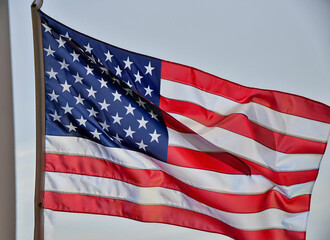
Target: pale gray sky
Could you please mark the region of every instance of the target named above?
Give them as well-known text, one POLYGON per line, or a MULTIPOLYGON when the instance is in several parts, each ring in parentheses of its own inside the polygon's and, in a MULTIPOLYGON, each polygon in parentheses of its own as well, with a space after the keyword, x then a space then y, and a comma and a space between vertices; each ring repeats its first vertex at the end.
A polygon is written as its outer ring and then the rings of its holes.
MULTIPOLYGON (((149 0, 94 1, 80 0, 45 0, 42 10, 50 16, 71 27, 93 37, 120 47, 155 57, 196 67, 213 74, 247 86, 285 91, 308 97, 330 105, 330 0, 280 0, 276 1, 262 0, 235 1, 215 0, 169 0, 165 1, 149 0)), ((31 240, 33 233, 34 163, 35 122, 34 101, 34 79, 32 26, 30 12, 31 0, 9 0, 10 14, 15 114, 17 194, 17 240, 31 240)), ((54 215, 56 227, 50 239, 77 239, 81 240, 92 239, 151 239, 155 240, 172 239, 229 239, 219 235, 159 224, 146 224, 120 218, 88 215, 82 217, 75 214, 62 214, 54 215), (76 230, 74 235, 68 235, 71 230, 76 230)), ((320 173, 313 191, 311 211, 307 232, 307 240, 327 240, 330 233, 329 225, 330 219, 330 189, 328 185, 330 181, 330 149, 321 163, 320 173)))

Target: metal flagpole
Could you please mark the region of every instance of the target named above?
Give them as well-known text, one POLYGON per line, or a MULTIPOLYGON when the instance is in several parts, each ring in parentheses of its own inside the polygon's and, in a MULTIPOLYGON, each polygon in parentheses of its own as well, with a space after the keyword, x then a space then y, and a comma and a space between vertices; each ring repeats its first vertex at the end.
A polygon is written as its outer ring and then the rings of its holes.
POLYGON ((0 115, 0 126, 1 138, 0 151, 1 155, 0 162, 1 162, 0 175, 0 239, 15 240, 15 219, 16 215, 15 206, 15 168, 14 145, 14 132, 12 86, 11 64, 10 47, 9 15, 8 10, 8 0, 0 0, 0 69, 1 77, 0 100, 0 108, 2 112, 0 115))
POLYGON ((44 173, 45 151, 45 141, 44 143, 45 135, 45 102, 44 95, 45 97, 44 74, 43 49, 42 36, 42 30, 40 13, 40 9, 43 3, 43 0, 36 0, 31 4, 31 9, 33 29, 34 50, 35 68, 35 77, 36 111, 36 172, 35 195, 35 215, 34 236, 34 240, 44 240, 44 229, 43 206, 44 173))

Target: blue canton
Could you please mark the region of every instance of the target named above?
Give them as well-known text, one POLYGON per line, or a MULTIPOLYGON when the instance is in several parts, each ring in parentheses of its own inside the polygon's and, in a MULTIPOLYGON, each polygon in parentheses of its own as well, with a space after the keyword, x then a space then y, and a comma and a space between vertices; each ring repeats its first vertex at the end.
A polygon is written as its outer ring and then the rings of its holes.
POLYGON ((158 106, 160 97, 160 81, 161 61, 157 59, 130 52, 104 43, 84 35, 60 24, 41 12, 43 33, 44 63, 45 73, 46 135, 71 136, 86 138, 106 146, 125 148, 145 153, 162 161, 166 161, 168 142, 168 134, 158 106))

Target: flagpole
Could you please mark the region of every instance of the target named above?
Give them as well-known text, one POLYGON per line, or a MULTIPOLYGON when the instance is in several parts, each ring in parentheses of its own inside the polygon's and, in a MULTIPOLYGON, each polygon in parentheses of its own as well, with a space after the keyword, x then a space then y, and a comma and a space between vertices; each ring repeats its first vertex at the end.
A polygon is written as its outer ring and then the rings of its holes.
POLYGON ((44 143, 45 135, 45 122, 44 118, 45 114, 45 102, 44 98, 45 94, 44 79, 43 46, 42 39, 42 30, 40 13, 40 9, 43 3, 43 0, 35 0, 31 6, 31 10, 33 29, 34 52, 35 66, 35 84, 36 106, 36 170, 35 193, 35 215, 34 236, 34 240, 44 240, 44 228, 43 205, 44 174, 44 170, 45 142, 44 143))
POLYGON ((2 111, 0 115, 0 126, 1 138, 0 151, 1 155, 0 182, 0 239, 15 240, 15 234, 16 210, 15 205, 15 170, 14 143, 13 108, 11 62, 10 47, 9 15, 8 4, 8 0, 0 0, 0 27, 1 31, 0 36, 0 69, 1 77, 0 100, 0 107, 2 111))
POLYGON ((41 7, 43 3, 43 0, 36 0, 31 4, 36 6, 34 7, 38 10, 40 10, 41 7))

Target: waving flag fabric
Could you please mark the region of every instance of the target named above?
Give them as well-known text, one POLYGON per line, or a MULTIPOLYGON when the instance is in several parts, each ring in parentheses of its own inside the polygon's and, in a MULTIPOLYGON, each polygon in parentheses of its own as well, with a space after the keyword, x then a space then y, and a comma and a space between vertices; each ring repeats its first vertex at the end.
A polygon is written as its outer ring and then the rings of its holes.
POLYGON ((312 190, 329 135, 330 119, 330 110, 329 106, 298 96, 286 93, 245 87, 190 67, 127 51, 91 38, 65 26, 41 12, 43 39, 45 82, 45 157, 43 205, 46 210, 109 215, 124 217, 145 222, 154 222, 170 224, 227 235, 235 239, 305 239, 312 190))

